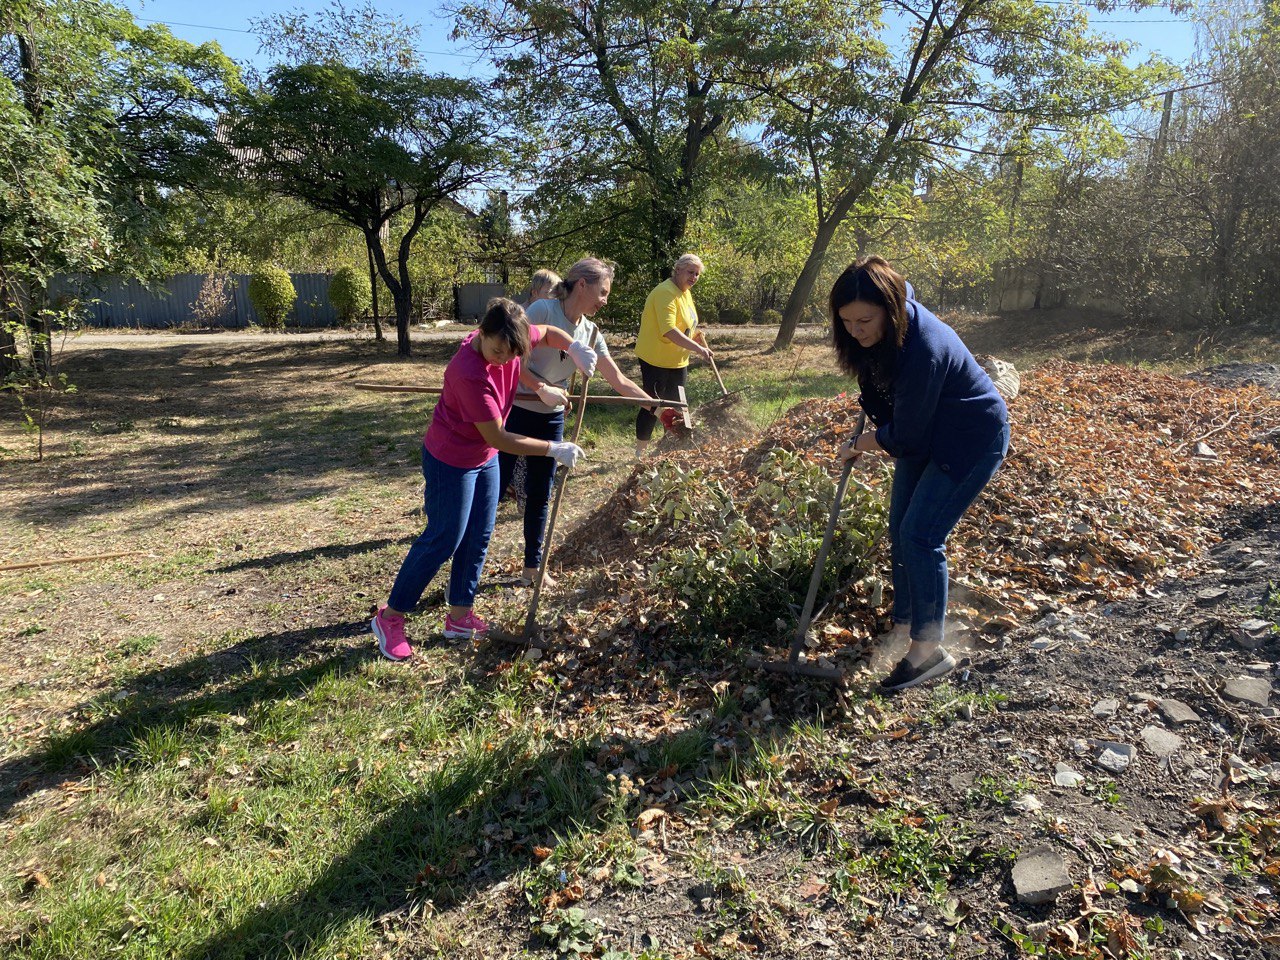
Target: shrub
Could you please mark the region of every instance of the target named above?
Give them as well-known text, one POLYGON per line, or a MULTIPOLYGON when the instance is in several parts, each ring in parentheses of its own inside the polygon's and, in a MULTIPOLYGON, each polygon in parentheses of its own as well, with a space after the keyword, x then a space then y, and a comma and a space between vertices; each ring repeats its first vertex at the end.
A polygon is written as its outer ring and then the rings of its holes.
POLYGON ((297 295, 289 273, 280 267, 269 265, 264 265, 254 272, 249 284, 248 291, 249 298, 257 313, 263 327, 270 329, 283 329, 287 318, 296 300, 297 295))
POLYGON ((234 308, 232 279, 227 273, 211 272, 205 276, 195 301, 190 304, 191 317, 196 324, 203 327, 211 327, 220 325, 230 316, 234 308))
POLYGON ((719 312, 719 322, 725 324, 731 324, 740 325, 750 323, 750 316, 748 312, 739 308, 722 308, 719 312))
POLYGON ((343 323, 349 324, 355 321, 371 308, 372 296, 368 275, 347 265, 335 271, 331 279, 328 292, 328 299, 343 323))
MULTIPOLYGON (((641 504, 626 523, 627 531, 652 538, 664 530, 670 543, 650 564, 649 573, 664 595, 671 597, 685 627, 698 636, 743 637, 758 633, 775 634, 777 621, 794 620, 793 600, 807 589, 834 496, 835 483, 822 466, 788 451, 774 450, 758 469, 759 485, 747 496, 737 501, 722 484, 698 468, 686 468, 664 461, 647 470, 640 478, 641 504)), ((849 486, 823 575, 821 595, 828 596, 841 584, 861 576, 886 523, 886 506, 878 493, 855 480, 849 486)))
POLYGON ((775 326, 780 326, 782 321, 782 315, 780 311, 773 309, 768 309, 762 312, 761 322, 766 325, 775 326))

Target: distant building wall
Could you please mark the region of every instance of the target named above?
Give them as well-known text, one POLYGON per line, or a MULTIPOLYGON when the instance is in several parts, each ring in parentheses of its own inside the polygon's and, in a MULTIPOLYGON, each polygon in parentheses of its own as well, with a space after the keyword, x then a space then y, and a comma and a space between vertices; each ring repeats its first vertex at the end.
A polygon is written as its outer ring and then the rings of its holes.
MULTIPOLYGON (((150 286, 131 278, 111 276, 60 276, 51 283, 50 292, 54 299, 78 296, 86 300, 85 321, 90 327, 160 329, 196 324, 192 308, 207 277, 203 274, 177 274, 163 284, 150 286)), ((317 273, 291 274, 298 298, 287 322, 291 326, 314 328, 337 326, 340 320, 328 299, 330 275, 317 273)), ((224 316, 215 321, 200 324, 221 328, 241 328, 260 322, 248 296, 249 275, 231 274, 232 304, 224 316)))

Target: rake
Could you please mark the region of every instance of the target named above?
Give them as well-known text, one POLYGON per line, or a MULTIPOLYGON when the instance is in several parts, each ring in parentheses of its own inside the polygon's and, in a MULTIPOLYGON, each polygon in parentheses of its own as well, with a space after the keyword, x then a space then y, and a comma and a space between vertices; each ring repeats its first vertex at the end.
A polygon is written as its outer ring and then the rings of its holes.
MULTIPOLYGON (((541 634, 536 621, 545 573, 551 553, 552 541, 565 485, 571 468, 557 469, 553 499, 544 536, 542 559, 533 586, 533 591, 523 629, 519 637, 504 631, 490 631, 490 636, 501 641, 535 648, 544 651, 550 649, 551 645, 541 634)), ((578 413, 571 441, 577 445, 584 424, 590 379, 584 376, 581 391, 577 399, 578 413)), ((595 348, 599 332, 592 335, 591 348, 595 348)))
MULTIPOLYGON (((659 398, 641 398, 619 395, 601 394, 588 397, 588 403, 600 405, 623 406, 668 407, 678 409, 687 408, 687 403, 675 400, 666 400, 659 398)), ((355 389, 368 392, 391 393, 416 393, 438 395, 444 391, 442 387, 425 386, 405 384, 387 384, 364 382, 357 382, 349 385, 355 389)))
POLYGON ((749 388, 745 387, 730 391, 726 387, 713 356, 708 358, 714 375, 722 394, 701 405, 698 412, 702 413, 736 405, 741 400, 742 396, 749 388))
MULTIPOLYGON (((788 657, 785 661, 766 661, 760 658, 752 658, 747 661, 749 667, 775 673, 809 676, 839 682, 845 673, 841 668, 826 667, 799 660, 804 649, 807 633, 813 618, 816 599, 821 583, 825 565, 833 540, 844 496, 857 458, 851 458, 845 461, 835 492, 828 521, 788 657)), ((855 436, 861 433, 866 423, 866 417, 864 412, 859 418, 855 436)))

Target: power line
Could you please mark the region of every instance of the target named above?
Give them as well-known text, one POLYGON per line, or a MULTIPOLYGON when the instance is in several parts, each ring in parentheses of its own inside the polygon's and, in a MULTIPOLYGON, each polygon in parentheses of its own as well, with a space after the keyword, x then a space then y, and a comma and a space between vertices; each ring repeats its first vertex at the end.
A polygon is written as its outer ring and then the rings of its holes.
POLYGON ((169 21, 147 18, 135 17, 139 22, 159 24, 170 26, 180 26, 224 32, 233 32, 247 34, 255 34, 255 31, 244 29, 183 22, 177 21, 169 21))

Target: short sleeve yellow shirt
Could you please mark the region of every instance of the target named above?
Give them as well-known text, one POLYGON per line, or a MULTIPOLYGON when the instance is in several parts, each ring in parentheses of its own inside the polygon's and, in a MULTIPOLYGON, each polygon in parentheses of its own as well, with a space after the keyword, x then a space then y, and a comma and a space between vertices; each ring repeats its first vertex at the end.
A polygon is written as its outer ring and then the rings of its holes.
POLYGON ((666 368, 678 368, 687 366, 690 352, 668 340, 663 335, 671 330, 677 330, 692 338, 697 326, 698 318, 691 291, 682 291, 669 278, 652 290, 645 303, 636 345, 636 354, 638 358, 654 366, 666 368))

